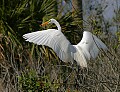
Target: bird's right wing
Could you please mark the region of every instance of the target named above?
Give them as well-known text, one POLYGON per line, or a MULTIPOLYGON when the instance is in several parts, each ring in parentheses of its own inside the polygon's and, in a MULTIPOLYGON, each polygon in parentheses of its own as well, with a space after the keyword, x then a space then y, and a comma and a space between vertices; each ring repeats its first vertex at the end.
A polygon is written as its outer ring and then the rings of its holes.
POLYGON ((24 34, 23 37, 25 40, 26 38, 26 41, 32 42, 38 45, 44 45, 49 47, 52 48, 60 59, 65 62, 72 61, 70 50, 69 49, 71 48, 69 48, 71 44, 70 43, 63 34, 62 32, 54 29, 50 29, 46 30, 40 31, 24 34))

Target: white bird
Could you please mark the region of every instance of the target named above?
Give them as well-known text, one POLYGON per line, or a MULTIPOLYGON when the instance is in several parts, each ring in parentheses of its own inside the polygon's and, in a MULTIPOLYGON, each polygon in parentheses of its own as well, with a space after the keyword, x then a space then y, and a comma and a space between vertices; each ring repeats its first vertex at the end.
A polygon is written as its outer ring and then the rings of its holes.
POLYGON ((91 58, 95 59, 98 55, 100 48, 104 50, 107 50, 107 47, 103 42, 90 32, 84 31, 83 33, 83 37, 81 41, 76 45, 72 45, 66 38, 61 31, 61 27, 59 23, 54 19, 50 19, 50 20, 40 25, 43 25, 41 26, 46 25, 52 23, 54 23, 57 27, 59 29, 55 30, 57 29, 50 29, 39 31, 34 32, 25 34, 23 36, 24 39, 26 39, 26 41, 32 42, 38 45, 44 45, 49 47, 52 48, 57 55, 61 60, 65 62, 70 62, 71 60, 72 64, 74 60, 76 61, 78 65, 80 65, 83 69, 83 67, 87 67, 87 63, 86 61, 91 59, 89 58, 91 58))

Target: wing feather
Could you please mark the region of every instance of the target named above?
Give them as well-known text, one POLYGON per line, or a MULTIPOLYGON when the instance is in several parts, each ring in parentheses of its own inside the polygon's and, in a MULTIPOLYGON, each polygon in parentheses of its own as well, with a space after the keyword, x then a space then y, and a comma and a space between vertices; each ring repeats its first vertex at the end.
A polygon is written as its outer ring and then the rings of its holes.
POLYGON ((70 43, 63 34, 62 32, 54 29, 50 29, 46 30, 40 31, 24 34, 23 37, 25 40, 26 38, 26 41, 32 42, 38 45, 44 45, 49 47, 52 48, 60 59, 65 62, 72 61, 71 54, 69 47, 71 45, 70 43))
POLYGON ((99 39, 94 35, 93 35, 95 42, 95 43, 98 47, 103 49, 104 50, 108 49, 106 45, 99 39))
POLYGON ((106 50, 107 48, 107 46, 99 39, 94 35, 92 33, 85 31, 84 31, 82 40, 78 43, 78 46, 81 47, 82 51, 87 59, 90 60, 91 56, 92 58, 96 58, 99 52, 99 48, 100 49, 106 50))

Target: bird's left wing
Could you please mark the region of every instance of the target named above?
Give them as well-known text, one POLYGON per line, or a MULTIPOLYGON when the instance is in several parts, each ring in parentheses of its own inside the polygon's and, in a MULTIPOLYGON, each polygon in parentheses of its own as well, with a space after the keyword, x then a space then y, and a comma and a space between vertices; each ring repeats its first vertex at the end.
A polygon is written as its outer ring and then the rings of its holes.
POLYGON ((82 51, 87 59, 90 60, 91 56, 92 58, 96 58, 99 52, 99 48, 100 49, 106 50, 107 48, 107 46, 99 39, 94 35, 92 33, 85 31, 84 31, 82 40, 78 43, 78 45, 82 50, 82 51))
POLYGON ((69 49, 71 48, 69 48, 71 44, 70 43, 63 34, 62 32, 54 29, 47 29, 49 30, 38 31, 30 33, 25 34, 24 33, 23 38, 27 40, 26 41, 32 42, 38 45, 44 45, 49 47, 52 48, 60 59, 65 62, 72 61, 70 50, 69 49))

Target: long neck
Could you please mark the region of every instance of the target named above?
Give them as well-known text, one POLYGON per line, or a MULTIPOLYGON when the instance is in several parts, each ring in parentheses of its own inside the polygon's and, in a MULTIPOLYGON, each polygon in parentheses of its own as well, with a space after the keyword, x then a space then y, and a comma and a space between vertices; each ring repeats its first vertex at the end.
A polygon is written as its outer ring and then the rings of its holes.
POLYGON ((57 27, 59 31, 61 31, 61 27, 59 23, 55 20, 54 23, 57 27))

